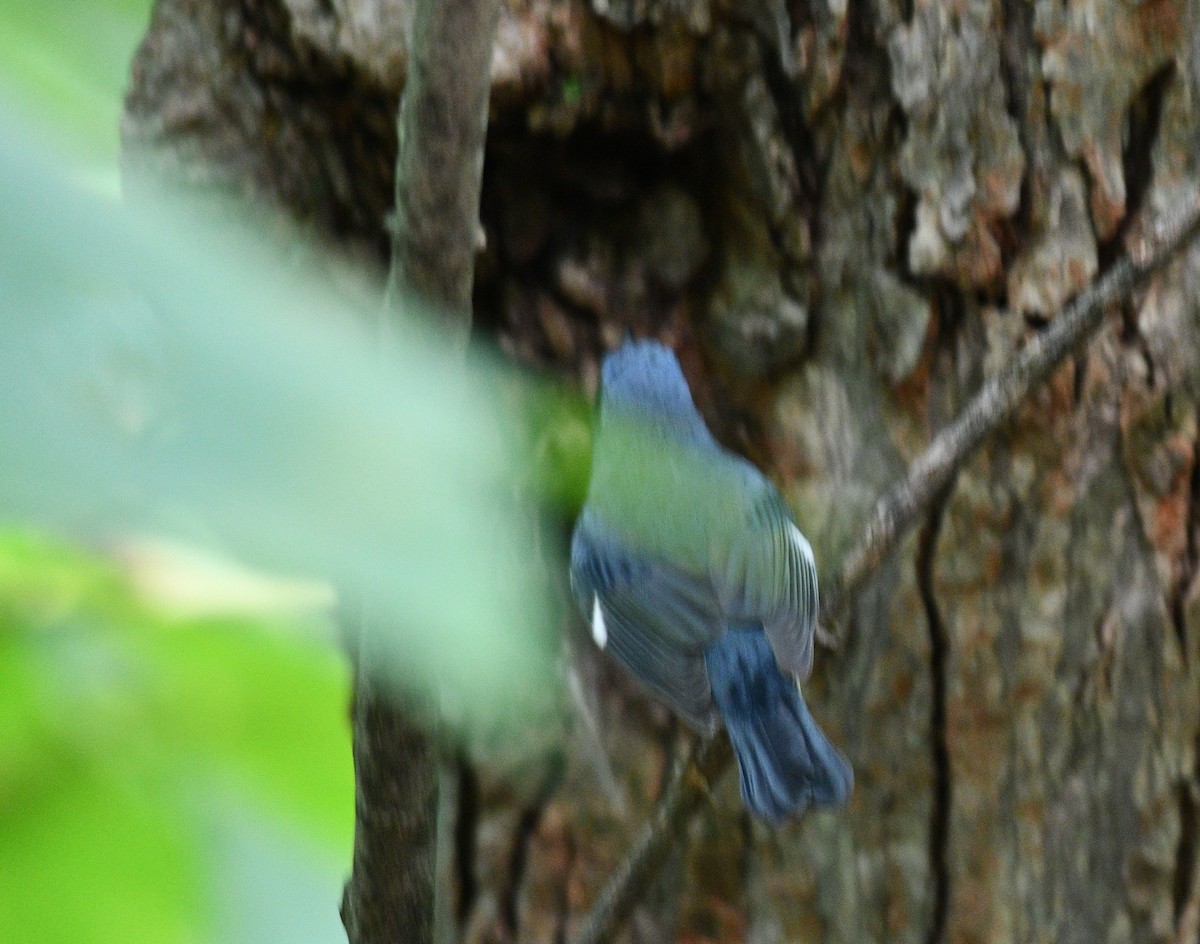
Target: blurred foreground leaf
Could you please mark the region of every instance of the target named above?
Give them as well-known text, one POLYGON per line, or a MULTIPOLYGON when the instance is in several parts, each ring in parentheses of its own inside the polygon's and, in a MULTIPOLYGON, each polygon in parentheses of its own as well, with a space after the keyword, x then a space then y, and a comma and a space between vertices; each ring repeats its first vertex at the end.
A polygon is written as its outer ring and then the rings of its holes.
POLYGON ((287 941, 291 944, 337 940, 337 887, 349 857, 353 804, 347 721, 348 671, 333 637, 332 587, 342 607, 364 607, 387 632, 373 647, 384 683, 423 687, 454 721, 521 725, 524 706, 547 694, 550 656, 547 603, 537 573, 531 515, 521 510, 502 387, 517 383, 487 364, 445 352, 434 335, 403 332, 385 359, 370 340, 369 318, 320 283, 309 255, 274 251, 256 228, 207 206, 174 201, 130 212, 83 193, 22 130, 0 123, 0 305, 6 315, 0 343, 0 882, 0 939, 82 943, 287 941))
MULTIPOLYGON (((318 637, 304 643, 297 626, 245 621, 179 620, 163 617, 143 605, 121 573, 108 562, 29 535, 0 532, 0 735, 0 870, 6 893, 0 897, 0 939, 85 944, 250 939, 246 931, 281 913, 327 910, 327 922, 307 922, 311 929, 336 927, 339 864, 347 861, 352 833, 353 788, 345 714, 349 683, 343 659, 318 637), (292 850, 277 872, 247 873, 230 850, 259 841, 233 834, 248 831, 292 850), (227 880, 236 870, 242 878, 235 889, 227 880)), ((261 941, 336 941, 336 934, 319 937, 256 937, 261 941)))
POLYGON ((7 315, 0 348, 0 515, 96 542, 134 533, 170 536, 292 577, 326 579, 397 629, 395 639, 382 640, 382 671, 391 679, 430 685, 441 700, 486 717, 510 695, 537 684, 544 660, 546 604, 531 574, 532 524, 514 502, 514 480, 493 388, 503 381, 478 361, 467 368, 434 337, 410 329, 385 360, 369 341, 363 316, 279 253, 270 253, 261 234, 195 205, 175 204, 135 213, 104 205, 49 172, 46 160, 16 145, 12 129, 0 128, 0 228, 21 235, 0 247, 0 302, 7 315))
POLYGON ((99 191, 115 196, 118 191, 117 164, 121 107, 134 51, 146 28, 151 0, 41 0, 35 3, 12 2, 0 5, 0 97, 5 105, 19 108, 42 124, 83 165, 77 175, 99 191))

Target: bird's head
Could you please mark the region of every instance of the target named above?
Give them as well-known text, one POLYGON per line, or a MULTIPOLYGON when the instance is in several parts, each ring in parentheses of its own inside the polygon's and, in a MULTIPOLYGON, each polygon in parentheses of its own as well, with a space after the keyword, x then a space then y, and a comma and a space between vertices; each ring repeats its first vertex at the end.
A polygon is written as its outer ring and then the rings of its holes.
POLYGON ((602 418, 615 414, 640 416, 653 422, 665 421, 681 423, 686 428, 698 423, 703 429, 703 423, 694 405, 687 382, 673 351, 654 340, 629 340, 605 357, 602 368, 600 405, 602 418))

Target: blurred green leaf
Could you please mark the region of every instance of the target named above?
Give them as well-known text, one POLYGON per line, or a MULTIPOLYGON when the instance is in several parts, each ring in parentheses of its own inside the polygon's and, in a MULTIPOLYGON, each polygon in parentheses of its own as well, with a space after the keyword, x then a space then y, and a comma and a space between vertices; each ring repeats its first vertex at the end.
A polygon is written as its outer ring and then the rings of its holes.
POLYGON ((353 781, 348 723, 349 685, 345 662, 327 645, 301 642, 252 624, 192 625, 151 639, 159 687, 146 722, 159 726, 157 743, 191 753, 209 769, 229 769, 233 783, 281 822, 286 822, 341 852, 348 863, 353 825, 353 781))
POLYGON ((132 57, 149 18, 150 0, 46 0, 35 3, 12 2, 0 6, 0 101, 17 108, 57 138, 106 192, 116 193, 119 120, 132 57))
POLYGON ((370 613, 376 670, 387 683, 423 687, 453 720, 522 725, 522 706, 548 693, 554 647, 542 573, 547 563, 516 495, 529 484, 514 470, 513 418, 495 391, 521 384, 479 358, 465 362, 429 332, 401 331, 386 359, 367 328, 372 319, 320 280, 320 254, 274 250, 260 231, 210 205, 172 201, 128 211, 81 190, 25 130, 0 122, 0 228, 20 236, 0 245, 0 524, 0 718, 0 939, 79 944, 256 940, 321 941, 336 933, 337 886, 351 854, 353 797, 348 729, 348 672, 328 612, 295 613, 328 603, 334 586, 341 611, 370 613), (173 611, 160 610, 151 599, 181 604, 173 611))
POLYGON ((52 175, 0 127, 0 227, 23 235, 0 250, 0 300, 9 316, 0 340, 0 514, 92 540, 133 533, 160 533, 281 573, 329 580, 395 632, 375 640, 385 677, 430 687, 437 698, 488 717, 498 701, 535 686, 547 663, 547 603, 532 570, 533 524, 514 499, 514 476, 501 431, 513 424, 496 409, 494 370, 476 360, 467 366, 432 334, 404 331, 386 363, 362 326, 367 317, 266 246, 262 236, 191 204, 134 213, 104 205, 52 175))
POLYGON ((206 940, 211 911, 236 892, 240 920, 255 923, 255 915, 310 911, 313 868, 323 877, 326 902, 335 902, 340 876, 334 863, 348 863, 353 829, 353 792, 347 712, 348 684, 344 660, 313 628, 267 622, 172 619, 148 610, 113 563, 24 533, 0 532, 0 743, 0 875, 10 877, 0 898, 0 939, 65 943, 206 940), (229 830, 228 811, 250 805, 258 812, 254 829, 296 849, 286 871, 230 889, 230 861, 213 862, 211 829, 229 830), (305 888, 289 886, 288 875, 305 879, 305 888))
POLYGON ((148 944, 200 941, 202 888, 197 848, 180 829, 181 820, 172 808, 146 801, 143 784, 114 777, 65 753, 46 759, 45 784, 5 797, 0 822, 0 871, 6 892, 0 896, 0 940, 16 941, 148 944))
POLYGON ((214 939, 224 944, 262 944, 267 941, 291 944, 344 944, 346 936, 338 912, 347 861, 325 855, 295 834, 273 827, 272 821, 235 794, 218 795, 224 802, 213 810, 214 841, 210 844, 215 885, 214 939))

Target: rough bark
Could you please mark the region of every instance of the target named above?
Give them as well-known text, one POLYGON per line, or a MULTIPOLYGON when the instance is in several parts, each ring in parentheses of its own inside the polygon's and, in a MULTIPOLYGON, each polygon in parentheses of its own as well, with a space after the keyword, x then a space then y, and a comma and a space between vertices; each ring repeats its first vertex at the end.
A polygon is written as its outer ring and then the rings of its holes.
MULTIPOLYGON (((340 911, 350 944, 390 944, 403 941, 428 942, 434 941, 434 878, 438 785, 435 747, 430 732, 431 719, 408 704, 400 704, 394 694, 380 690, 361 661, 356 673, 352 723, 356 794, 355 840, 351 875, 344 890, 340 911)), ((385 628, 365 621, 353 627, 364 637, 385 628)))
MULTIPOLYGON (((476 314, 516 359, 561 367, 594 390, 598 352, 630 326, 674 342, 716 433, 775 474, 830 576, 884 492, 995 371, 1136 238, 1128 221, 1193 199, 1200 174, 1200 47, 1196 4, 1181 0, 1097 4, 1031 0, 706 3, 702 0, 511 0, 501 12, 495 56, 476 314)), ((1196 941, 1200 647, 1200 254, 1192 250, 1132 298, 952 479, 935 510, 851 601, 845 646, 822 657, 808 691, 815 713, 856 765, 852 804, 771 834, 744 819, 731 777, 685 830, 688 843, 649 885, 623 939, 634 941, 1196 941)), ((131 157, 282 206, 339 242, 371 245, 382 259, 394 147, 388 124, 407 63, 403 0, 161 2, 134 71, 125 131, 131 157)), ((679 728, 574 636, 563 685, 576 709, 554 759, 514 780, 476 761, 463 791, 463 935, 470 941, 552 941, 575 935, 611 868, 631 846, 676 756, 679 728)))

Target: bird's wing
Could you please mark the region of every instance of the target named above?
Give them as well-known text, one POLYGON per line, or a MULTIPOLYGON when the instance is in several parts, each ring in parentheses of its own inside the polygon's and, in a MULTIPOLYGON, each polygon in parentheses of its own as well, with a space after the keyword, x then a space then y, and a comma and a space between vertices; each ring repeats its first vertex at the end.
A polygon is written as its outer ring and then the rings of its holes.
POLYGON ((651 693, 700 731, 712 731, 717 720, 703 654, 723 629, 715 592, 707 579, 692 577, 669 565, 628 552, 585 512, 576 528, 572 545, 571 588, 598 644, 619 660, 651 693))
POLYGON ((715 569, 719 596, 730 614, 741 620, 762 622, 779 666, 805 680, 811 671, 815 630, 819 609, 816 568, 810 544, 793 521, 788 506, 773 485, 764 481, 749 507, 744 526, 733 535, 715 569))

